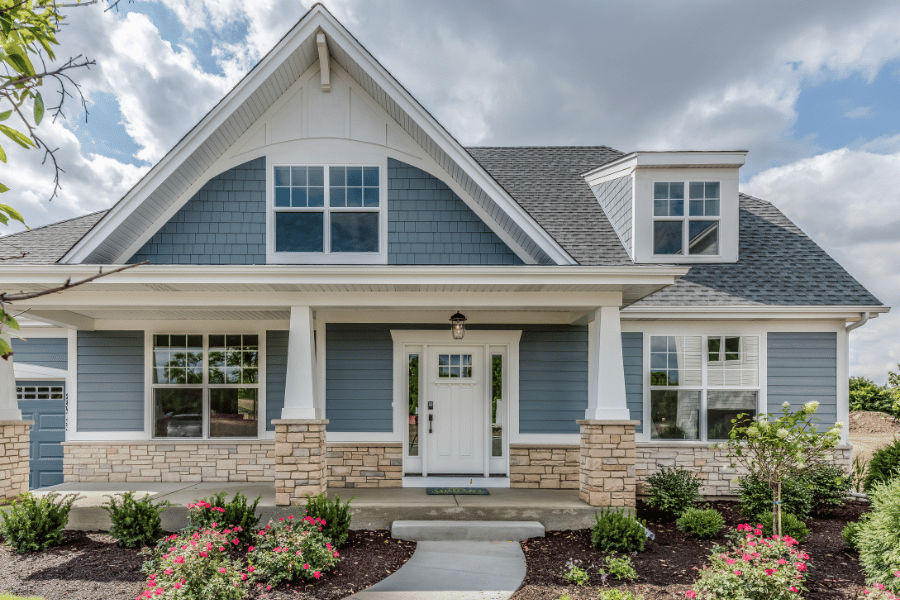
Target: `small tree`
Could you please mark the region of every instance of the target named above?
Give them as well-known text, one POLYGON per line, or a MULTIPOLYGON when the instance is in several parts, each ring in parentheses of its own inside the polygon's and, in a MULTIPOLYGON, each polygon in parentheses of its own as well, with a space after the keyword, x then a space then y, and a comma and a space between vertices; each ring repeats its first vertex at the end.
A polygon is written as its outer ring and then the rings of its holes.
POLYGON ((784 480, 799 475, 804 471, 831 458, 831 451, 839 442, 843 423, 835 423, 834 427, 823 433, 818 431, 816 424, 818 420, 812 418, 819 406, 819 402, 811 401, 795 412, 791 411, 789 403, 785 402, 783 406, 783 415, 777 418, 769 414, 760 415, 758 419, 747 424, 752 415, 741 414, 732 420, 733 426, 725 446, 733 466, 737 464, 769 484, 773 495, 773 529, 780 537, 782 533, 781 522, 781 485, 784 480))

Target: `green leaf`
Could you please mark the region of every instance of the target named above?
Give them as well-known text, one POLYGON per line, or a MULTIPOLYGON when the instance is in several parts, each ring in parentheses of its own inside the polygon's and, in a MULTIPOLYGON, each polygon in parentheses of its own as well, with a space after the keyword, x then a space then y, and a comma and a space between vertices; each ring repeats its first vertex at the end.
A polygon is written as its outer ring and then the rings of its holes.
POLYGON ((9 191, 9 188, 5 185, 1 183, 0 184, 0 193, 4 193, 3 192, 9 191))
POLYGON ((39 125, 44 117, 45 109, 43 101, 40 92, 35 92, 34 105, 34 113, 35 125, 39 125))
POLYGON ((0 147, 0 159, 3 163, 7 163, 7 158, 5 152, 2 147, 1 145, 0 147))
POLYGON ((22 223, 22 224, 27 226, 22 215, 15 209, 10 206, 4 204, 0 204, 0 211, 7 214, 11 218, 22 223))
POLYGON ((0 132, 1 132, 21 146, 27 149, 35 146, 34 142, 29 138, 20 132, 5 125, 0 125, 0 132))
POLYGON ((0 338, 0 357, 7 361, 9 357, 13 355, 13 352, 9 342, 2 338, 0 338))
POLYGON ((4 121, 8 119, 11 115, 13 110, 9 110, 4 112, 0 113, 0 121, 4 121))

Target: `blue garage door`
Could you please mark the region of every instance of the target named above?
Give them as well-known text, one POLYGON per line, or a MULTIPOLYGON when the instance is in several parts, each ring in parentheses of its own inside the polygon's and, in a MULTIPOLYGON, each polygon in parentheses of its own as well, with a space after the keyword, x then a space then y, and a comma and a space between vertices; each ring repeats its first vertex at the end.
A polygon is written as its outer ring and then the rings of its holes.
POLYGON ((62 443, 65 439, 65 389, 64 382, 28 382, 18 381, 17 386, 18 403, 23 419, 35 421, 30 433, 30 472, 29 485, 31 489, 63 483, 63 452, 62 443))

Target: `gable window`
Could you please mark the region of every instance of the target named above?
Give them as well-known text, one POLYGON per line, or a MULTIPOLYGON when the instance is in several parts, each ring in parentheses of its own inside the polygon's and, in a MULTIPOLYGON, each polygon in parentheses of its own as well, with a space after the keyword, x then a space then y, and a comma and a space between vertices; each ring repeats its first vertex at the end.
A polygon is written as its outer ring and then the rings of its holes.
POLYGON ((258 436, 259 393, 259 339, 257 335, 153 335, 151 387, 153 402, 153 437, 160 438, 254 438, 258 436))
POLYGON ((727 439, 732 426, 731 420, 741 413, 756 416, 759 391, 759 339, 755 336, 650 336, 650 439, 655 440, 689 440, 702 441, 727 439))
POLYGON ((274 170, 274 253, 320 255, 367 255, 378 254, 382 247, 381 236, 383 213, 380 170, 377 166, 315 165, 275 165, 274 170))
POLYGON ((685 255, 714 256, 719 255, 720 182, 654 182, 653 219, 653 255, 685 255))

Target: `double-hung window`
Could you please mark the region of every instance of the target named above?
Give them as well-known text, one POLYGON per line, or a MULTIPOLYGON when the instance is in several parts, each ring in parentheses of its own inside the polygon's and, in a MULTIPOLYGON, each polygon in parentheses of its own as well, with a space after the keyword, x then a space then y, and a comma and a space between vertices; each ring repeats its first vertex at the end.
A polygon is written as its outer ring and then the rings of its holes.
POLYGON ((680 255, 719 256, 720 182, 707 182, 679 181, 677 182, 654 182, 653 227, 653 255, 680 255))
POLYGON ((259 394, 259 340, 257 335, 225 334, 196 335, 154 335, 152 360, 153 436, 157 438, 254 438, 258 436, 259 394))
POLYGON ((755 336, 722 335, 696 336, 655 336, 650 336, 650 438, 705 441, 727 439, 734 419, 740 414, 756 416, 758 408, 759 386, 759 338, 755 336))
POLYGON ((382 249, 381 227, 384 216, 379 166, 315 165, 275 165, 274 170, 274 253, 284 255, 328 256, 377 255, 382 249))

